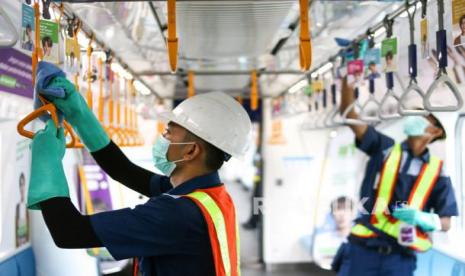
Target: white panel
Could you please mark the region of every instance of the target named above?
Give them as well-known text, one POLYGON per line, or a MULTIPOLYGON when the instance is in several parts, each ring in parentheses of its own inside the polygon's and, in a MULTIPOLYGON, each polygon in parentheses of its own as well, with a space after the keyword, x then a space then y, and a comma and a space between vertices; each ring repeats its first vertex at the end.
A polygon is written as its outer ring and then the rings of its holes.
POLYGON ((263 146, 264 156, 264 229, 264 259, 267 264, 305 262, 310 261, 310 256, 301 245, 300 238, 311 231, 314 213, 313 204, 320 179, 322 164, 325 157, 325 148, 328 137, 329 131, 304 132, 300 131, 300 124, 304 116, 293 117, 283 120, 283 132, 287 143, 283 145, 270 145, 266 143, 270 135, 271 122, 270 117, 270 100, 265 100, 265 109, 264 142, 263 146), (280 179, 282 185, 276 184, 280 179))

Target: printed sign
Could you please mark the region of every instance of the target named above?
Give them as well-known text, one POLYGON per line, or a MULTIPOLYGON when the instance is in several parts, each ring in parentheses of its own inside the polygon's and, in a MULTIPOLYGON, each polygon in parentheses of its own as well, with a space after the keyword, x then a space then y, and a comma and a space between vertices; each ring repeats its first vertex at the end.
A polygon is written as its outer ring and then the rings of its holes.
POLYGON ((452 0, 452 29, 453 45, 456 46, 460 46, 465 44, 465 0, 452 0))
POLYGON ((363 72, 364 67, 364 63, 363 60, 358 59, 358 60, 349 61, 348 64, 348 74, 351 75, 358 76, 362 74, 363 72))
POLYGON ((43 60, 51 62, 57 64, 59 63, 59 28, 57 23, 52 21, 44 20, 40 19, 40 42, 43 55, 43 60))
POLYGON ((324 85, 322 80, 313 80, 311 84, 312 88, 312 91, 319 91, 323 90, 324 85))
POLYGON ((270 145, 277 144, 286 144, 285 139, 283 135, 282 126, 282 121, 280 120, 273 120, 272 123, 271 136, 268 141, 268 144, 272 144, 270 145))
POLYGON ((365 78, 368 79, 374 79, 380 77, 379 68, 378 68, 381 63, 381 50, 378 48, 371 48, 373 49, 368 49, 364 58, 364 60, 366 67, 365 78))
POLYGON ((22 4, 22 17, 21 22, 22 20, 22 26, 20 44, 21 48, 27 51, 33 51, 34 47, 34 12, 33 8, 25 4, 22 4))
POLYGON ((388 72, 393 72, 397 71, 397 48, 398 44, 397 42, 397 38, 388 38, 382 41, 381 53, 382 58, 383 56, 383 72, 387 73, 388 72))
POLYGON ((0 92, 6 92, 30 98, 33 98, 32 75, 31 57, 13 48, 0 48, 0 92))
POLYGON ((426 59, 429 57, 429 43, 428 24, 428 20, 425 18, 423 18, 420 22, 420 44, 421 42, 420 48, 421 58, 426 59))
POLYGON ((80 53, 80 47, 73 38, 71 38, 67 37, 65 41, 65 69, 67 72, 75 74, 79 71, 80 53))

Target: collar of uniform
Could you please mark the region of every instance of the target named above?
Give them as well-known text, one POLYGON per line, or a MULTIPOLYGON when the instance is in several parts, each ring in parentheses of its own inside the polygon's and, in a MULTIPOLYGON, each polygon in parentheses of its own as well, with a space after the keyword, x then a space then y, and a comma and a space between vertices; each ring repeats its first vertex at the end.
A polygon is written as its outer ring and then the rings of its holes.
MULTIPOLYGON (((424 163, 428 163, 430 158, 430 153, 428 148, 426 148, 424 152, 417 158, 420 158, 424 163)), ((407 142, 408 141, 404 141, 401 145, 402 146, 402 150, 408 152, 408 154, 412 155, 413 157, 413 154, 407 142)))
POLYGON ((194 191, 194 190, 201 189, 210 188, 222 185, 217 171, 211 173, 193 178, 193 179, 189 180, 174 188, 169 191, 168 194, 175 195, 185 195, 190 193, 194 191))

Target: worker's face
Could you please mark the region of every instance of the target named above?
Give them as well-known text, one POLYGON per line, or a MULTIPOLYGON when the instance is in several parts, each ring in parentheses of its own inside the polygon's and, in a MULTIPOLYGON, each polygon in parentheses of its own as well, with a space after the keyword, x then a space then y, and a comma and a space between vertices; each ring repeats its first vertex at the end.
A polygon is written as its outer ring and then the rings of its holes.
POLYGON ((439 127, 435 126, 435 122, 433 118, 429 117, 425 117, 430 123, 426 129, 425 130, 425 134, 422 136, 409 136, 408 138, 408 142, 411 149, 415 152, 423 152, 427 147, 433 140, 442 136, 443 134, 443 130, 439 127))
POLYGON ((345 206, 347 207, 343 207, 335 208, 332 213, 336 224, 336 228, 339 230, 343 230, 351 227, 353 215, 352 210, 349 206, 345 206))
MULTIPOLYGON (((182 168, 184 164, 193 160, 198 156, 199 146, 196 142, 192 144, 188 144, 180 145, 181 144, 174 145, 170 145, 167 155, 168 160, 171 161, 184 160, 181 162, 177 163, 177 166, 175 172, 180 168, 182 168)), ((188 131, 184 128, 174 123, 170 122, 167 126, 164 133, 163 132, 163 137, 170 141, 172 143, 188 143, 193 141, 186 141, 186 135, 188 135, 188 131)))

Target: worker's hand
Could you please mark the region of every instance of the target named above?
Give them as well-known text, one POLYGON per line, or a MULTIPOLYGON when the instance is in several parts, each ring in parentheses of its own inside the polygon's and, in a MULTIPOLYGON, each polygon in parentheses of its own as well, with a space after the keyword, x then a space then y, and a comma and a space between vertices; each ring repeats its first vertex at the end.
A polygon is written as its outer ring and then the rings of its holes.
POLYGON ((427 231, 433 231, 441 229, 441 225, 440 220, 438 215, 433 213, 425 212, 416 209, 408 208, 398 208, 392 213, 393 217, 412 225, 419 226, 422 230, 427 231))
POLYGON ((47 99, 51 100, 54 105, 64 114, 66 119, 72 123, 73 119, 82 115, 82 113, 91 112, 87 105, 84 99, 76 89, 74 85, 67 79, 63 77, 55 77, 46 88, 61 88, 65 90, 65 98, 59 98, 51 96, 47 96, 47 99))
POLYGON ((29 209, 40 209, 39 203, 47 199, 54 197, 69 197, 69 192, 62 164, 62 159, 65 152, 65 140, 63 128, 57 128, 52 120, 48 120, 44 129, 39 131, 34 135, 31 146, 32 152, 31 172, 27 204, 29 209))
POLYGON ((99 150, 109 144, 110 139, 98 120, 88 106, 84 99, 76 89, 74 85, 65 78, 61 77, 55 77, 48 87, 53 88, 64 88, 66 94, 65 98, 51 98, 52 103, 63 113, 65 118, 73 127, 87 148, 92 152, 99 150))

